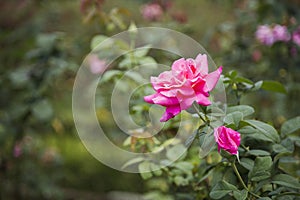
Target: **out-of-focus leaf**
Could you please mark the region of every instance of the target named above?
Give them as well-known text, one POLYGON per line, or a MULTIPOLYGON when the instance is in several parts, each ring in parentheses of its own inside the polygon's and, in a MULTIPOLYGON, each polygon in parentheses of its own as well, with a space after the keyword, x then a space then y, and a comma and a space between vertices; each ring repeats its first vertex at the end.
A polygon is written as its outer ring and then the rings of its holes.
POLYGON ((236 82, 250 84, 251 85, 254 83, 252 81, 246 78, 242 77, 236 77, 235 81, 236 79, 236 82))
POLYGON ((140 174, 142 178, 146 180, 147 179, 151 178, 153 176, 151 172, 150 162, 146 161, 141 163, 140 163, 138 167, 139 171, 140 174))
POLYGON ((261 89, 262 85, 263 85, 263 81, 259 81, 255 83, 254 86, 251 90, 252 91, 256 91, 260 89, 261 89))
POLYGON ((194 168, 193 164, 189 162, 184 162, 184 161, 182 162, 178 162, 174 164, 174 168, 175 167, 181 170, 187 174, 191 173, 193 168, 194 168))
POLYGON ((273 177, 271 182, 276 184, 292 188, 296 189, 300 189, 300 185, 299 181, 295 178, 289 175, 285 174, 278 174, 273 177))
POLYGON ((96 35, 98 36, 94 36, 91 42, 91 46, 90 47, 92 51, 93 49, 93 51, 97 49, 98 50, 108 48, 112 46, 114 42, 113 40, 108 37, 104 35, 96 35))
POLYGON ((288 135, 298 130, 299 128, 300 130, 300 116, 293 118, 287 121, 282 125, 281 130, 281 135, 284 136, 288 135))
POLYGON ((131 57, 126 57, 119 63, 118 67, 121 68, 130 68, 132 64, 132 62, 130 58, 131 57))
POLYGON ((151 46, 149 45, 135 49, 134 54, 134 56, 140 58, 146 56, 149 51, 151 46))
POLYGON ((48 100, 44 99, 45 100, 42 100, 33 105, 32 110, 33 114, 38 120, 45 121, 50 119, 53 115, 53 110, 51 105, 48 100))
POLYGON ((132 159, 125 163, 122 167, 123 169, 128 167, 129 166, 143 161, 145 159, 142 157, 139 157, 132 159))
POLYGON ((157 66, 157 62, 151 57, 149 56, 145 56, 147 57, 143 57, 138 60, 140 64, 140 65, 144 65, 148 67, 155 68, 157 66))
POLYGON ((174 146, 169 149, 167 149, 167 153, 166 154, 167 158, 171 160, 171 161, 174 160, 178 159, 179 157, 183 155, 186 151, 187 150, 185 146, 181 144, 178 144, 174 146))
POLYGON ((156 176, 161 176, 163 172, 158 165, 157 165, 153 163, 151 163, 150 168, 151 166, 152 173, 156 176))
POLYGON ((276 81, 263 81, 263 83, 261 87, 261 89, 262 89, 274 92, 282 93, 286 94, 287 92, 284 86, 280 83, 276 81))
POLYGON ((189 183, 187 179, 186 179, 181 176, 175 176, 174 181, 174 183, 178 186, 185 186, 189 184, 187 183, 189 183))
POLYGON ((29 72, 30 70, 25 68, 21 68, 14 71, 15 72, 10 73, 9 77, 13 84, 17 86, 24 86, 29 79, 29 72))
POLYGON ((256 156, 268 156, 271 154, 269 152, 262 150, 251 150, 247 152, 248 154, 256 156))
POLYGON ((137 72, 133 71, 127 71, 124 75, 128 77, 138 83, 143 83, 147 82, 147 80, 143 78, 141 74, 137 72))
POLYGON ((101 78, 102 83, 103 82, 106 82, 110 80, 116 76, 120 77, 121 76, 123 75, 123 72, 119 70, 108 70, 110 71, 106 71, 101 78))

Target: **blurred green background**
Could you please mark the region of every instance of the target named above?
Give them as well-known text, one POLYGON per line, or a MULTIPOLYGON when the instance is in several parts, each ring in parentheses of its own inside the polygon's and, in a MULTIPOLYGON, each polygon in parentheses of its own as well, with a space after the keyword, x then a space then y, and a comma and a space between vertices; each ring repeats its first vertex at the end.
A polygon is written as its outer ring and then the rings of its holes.
MULTIPOLYGON (((285 84, 288 90, 288 95, 262 92, 257 96, 250 95, 242 101, 261 109, 257 116, 279 125, 288 118, 299 115, 298 103, 299 97, 299 56, 292 57, 287 53, 288 49, 281 44, 275 45, 268 49, 257 44, 254 36, 257 25, 267 23, 277 23, 292 24, 292 30, 297 25, 299 17, 299 1, 251 1, 191 0, 187 1, 181 0, 170 1, 172 5, 162 19, 153 21, 145 20, 140 11, 142 6, 152 1, 140 0, 85 1, 37 0, 12 0, 0 2, 0 43, 1 47, 0 64, 0 199, 121 199, 120 194, 111 191, 121 191, 134 194, 146 192, 146 186, 139 175, 119 172, 103 165, 89 154, 77 136, 72 116, 72 89, 76 72, 85 57, 90 51, 90 43, 93 36, 100 34, 109 36, 127 29, 131 21, 136 23, 137 27, 148 26, 158 26, 170 28, 184 32, 202 44, 215 60, 217 65, 223 65, 226 72, 235 69, 252 80, 275 79, 285 84), (252 58, 256 49, 264 59, 256 60, 252 58), (291 19, 296 20, 296 25, 291 23, 291 19)), ((110 114, 105 110, 99 112, 108 128, 111 124, 110 114)), ((116 131, 115 127, 110 127, 111 132, 116 131)))

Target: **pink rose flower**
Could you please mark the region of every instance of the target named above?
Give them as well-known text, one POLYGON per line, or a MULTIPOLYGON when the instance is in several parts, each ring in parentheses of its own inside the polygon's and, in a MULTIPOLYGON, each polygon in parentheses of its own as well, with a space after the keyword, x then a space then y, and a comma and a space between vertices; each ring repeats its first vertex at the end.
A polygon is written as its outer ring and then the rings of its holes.
POLYGON ((230 154, 237 155, 238 153, 238 146, 239 148, 241 138, 240 137, 240 133, 236 131, 231 129, 224 126, 222 126, 215 129, 214 133, 215 141, 217 142, 218 146, 218 150, 219 152, 221 148, 222 149, 230 153, 230 154))
POLYGON ((285 41, 285 42, 290 40, 291 37, 288 31, 286 26, 284 26, 276 24, 273 28, 273 36, 275 41, 285 41))
POLYGON ((275 41, 273 34, 273 31, 271 27, 267 25, 263 25, 259 26, 255 34, 257 39, 259 39, 257 40, 263 44, 270 46, 273 45, 273 44, 275 41))
POLYGON ((300 46, 300 26, 298 29, 293 32, 292 37, 293 42, 299 46, 300 46))
POLYGON ((160 120, 162 122, 166 121, 174 117, 179 114, 181 110, 185 110, 189 108, 195 100, 199 105, 207 106, 211 104, 208 98, 209 96, 209 92, 214 88, 218 81, 222 72, 222 67, 220 67, 215 71, 211 73, 208 73, 208 66, 207 57, 204 53, 203 55, 199 54, 195 60, 190 58, 185 60, 184 58, 175 61, 172 65, 171 71, 166 71, 162 73, 157 77, 151 77, 151 82, 154 89, 157 93, 144 97, 145 101, 152 104, 157 104, 166 107, 166 111, 160 120))
POLYGON ((147 4, 142 7, 141 10, 142 15, 145 20, 152 21, 157 21, 161 18, 163 14, 163 10, 161 6, 160 5, 155 3, 150 3, 152 4, 147 4))
POLYGON ((87 60, 91 73, 96 74, 102 74, 106 69, 106 61, 104 60, 99 59, 97 55, 93 54, 90 54, 87 58, 87 60))

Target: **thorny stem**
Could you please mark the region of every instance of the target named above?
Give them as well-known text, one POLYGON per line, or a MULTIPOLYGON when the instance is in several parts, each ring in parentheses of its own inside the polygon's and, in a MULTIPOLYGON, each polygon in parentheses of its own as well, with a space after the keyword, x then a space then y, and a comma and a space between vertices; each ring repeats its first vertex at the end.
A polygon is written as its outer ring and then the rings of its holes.
POLYGON ((240 146, 245 150, 248 152, 249 152, 249 147, 244 146, 246 145, 241 144, 240 146))
POLYGON ((233 169, 242 185, 244 188, 245 189, 253 196, 257 198, 261 198, 260 196, 250 191, 249 189, 245 184, 242 178, 239 173, 237 168, 235 164, 235 159, 232 163, 232 165, 233 169))

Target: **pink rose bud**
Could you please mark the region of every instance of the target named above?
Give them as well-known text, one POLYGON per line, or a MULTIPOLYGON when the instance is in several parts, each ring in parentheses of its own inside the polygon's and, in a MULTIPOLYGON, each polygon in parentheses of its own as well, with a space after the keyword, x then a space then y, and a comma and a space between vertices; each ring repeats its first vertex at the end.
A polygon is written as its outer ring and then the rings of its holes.
POLYGON ((222 126, 215 129, 214 133, 215 141, 217 142, 218 146, 218 150, 219 152, 221 148, 222 149, 230 153, 230 154, 237 155, 238 153, 238 146, 239 148, 241 138, 240 137, 240 133, 236 131, 231 129, 224 126, 222 126))
POLYGON ((210 91, 214 89, 219 79, 222 72, 222 67, 219 67, 215 72, 208 73, 208 66, 207 57, 204 53, 203 55, 199 54, 195 60, 190 58, 185 60, 184 58, 175 61, 172 65, 171 71, 166 71, 162 73, 157 77, 151 77, 151 82, 154 89, 157 93, 144 97, 145 101, 152 104, 157 104, 166 107, 166 111, 160 120, 162 122, 166 121, 174 117, 179 114, 181 110, 185 110, 192 106, 194 101, 200 105, 207 106, 211 104, 210 100, 208 99, 210 91))

